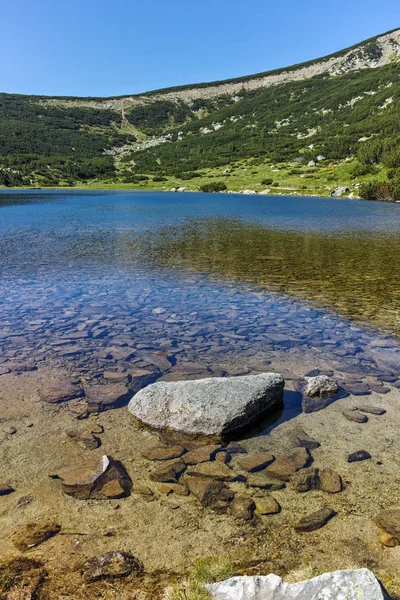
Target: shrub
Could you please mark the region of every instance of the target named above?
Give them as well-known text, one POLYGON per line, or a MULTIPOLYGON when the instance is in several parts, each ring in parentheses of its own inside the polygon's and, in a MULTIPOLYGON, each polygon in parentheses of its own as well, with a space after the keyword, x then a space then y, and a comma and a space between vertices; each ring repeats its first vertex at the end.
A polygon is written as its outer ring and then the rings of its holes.
POLYGON ((365 183, 360 186, 360 198, 367 200, 378 200, 389 201, 391 200, 390 187, 389 183, 385 182, 375 181, 365 183))
POLYGON ((167 178, 163 176, 159 176, 157 175, 153 177, 152 181, 155 182, 162 182, 167 181, 167 178))
POLYGON ((273 179, 271 178, 266 178, 261 181, 262 186, 263 185, 268 186, 272 184, 273 183, 273 179))
POLYGON ((210 182, 201 186, 200 187, 200 191, 205 192, 220 192, 226 190, 227 188, 225 183, 220 181, 216 181, 214 182, 210 182))
POLYGON ((372 173, 376 173, 377 171, 377 167, 373 164, 369 163, 365 163, 363 164, 359 162, 355 164, 351 170, 351 174, 355 177, 362 176, 372 173))

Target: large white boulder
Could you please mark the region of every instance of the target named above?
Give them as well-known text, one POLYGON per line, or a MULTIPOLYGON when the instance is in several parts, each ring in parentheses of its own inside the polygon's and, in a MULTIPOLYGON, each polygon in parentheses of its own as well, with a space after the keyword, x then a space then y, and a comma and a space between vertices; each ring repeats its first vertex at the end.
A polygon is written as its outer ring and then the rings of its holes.
POLYGON ((367 569, 347 570, 328 573, 315 578, 294 584, 285 583, 281 578, 273 574, 262 577, 235 577, 220 583, 208 585, 207 588, 214 600, 390 600, 389 596, 371 571, 367 569))
POLYGON ((131 400, 128 407, 131 414, 147 425, 160 429, 170 429, 191 434, 215 435, 224 434, 242 429, 253 423, 260 414, 282 403, 283 397, 284 380, 281 375, 273 373, 225 378, 216 378, 174 382, 158 382, 150 385, 139 391, 131 400))

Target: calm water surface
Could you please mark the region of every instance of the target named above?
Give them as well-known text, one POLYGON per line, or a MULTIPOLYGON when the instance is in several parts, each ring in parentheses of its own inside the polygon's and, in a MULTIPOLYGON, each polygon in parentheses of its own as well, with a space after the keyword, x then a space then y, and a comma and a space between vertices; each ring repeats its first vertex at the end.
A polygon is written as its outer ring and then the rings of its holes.
POLYGON ((131 368, 151 368, 190 375, 256 372, 284 364, 301 364, 351 373, 354 379, 371 376, 395 380, 394 373, 400 364, 396 336, 400 329, 400 204, 309 198, 126 192, 30 192, 0 192, 0 368, 46 363, 72 366, 90 378, 102 378, 105 370, 130 374, 131 368))

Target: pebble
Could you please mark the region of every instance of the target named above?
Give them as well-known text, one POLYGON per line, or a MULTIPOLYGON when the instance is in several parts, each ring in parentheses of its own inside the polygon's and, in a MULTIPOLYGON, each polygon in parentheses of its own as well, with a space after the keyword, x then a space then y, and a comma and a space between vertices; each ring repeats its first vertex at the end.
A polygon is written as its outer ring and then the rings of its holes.
POLYGON ((261 497, 256 497, 254 501, 255 503, 256 512, 260 515, 264 515, 275 514, 279 513, 281 509, 277 501, 271 496, 267 495, 261 497))
POLYGON ((360 413, 356 410, 347 410, 342 412, 342 413, 348 420, 359 423, 364 423, 368 422, 368 418, 367 416, 360 413))
POLYGON ((335 510, 325 507, 302 518, 300 520, 295 526, 295 530, 299 532, 310 532, 319 529, 328 523, 329 520, 333 518, 336 514, 335 510))
POLYGON ((365 450, 361 450, 353 453, 349 455, 347 459, 349 463, 361 461, 370 459, 372 458, 370 454, 366 451, 365 450))

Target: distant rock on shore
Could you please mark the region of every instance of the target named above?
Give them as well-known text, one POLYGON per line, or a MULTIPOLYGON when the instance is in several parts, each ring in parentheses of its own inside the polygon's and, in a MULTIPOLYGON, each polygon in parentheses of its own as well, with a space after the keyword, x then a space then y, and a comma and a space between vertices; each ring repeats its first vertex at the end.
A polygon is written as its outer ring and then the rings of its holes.
POLYGON ((170 429, 190 434, 217 435, 230 433, 243 429, 251 424, 260 414, 281 404, 283 400, 284 379, 280 374, 266 373, 257 375, 172 382, 157 382, 139 391, 128 404, 130 413, 147 425, 160 429, 170 429))

